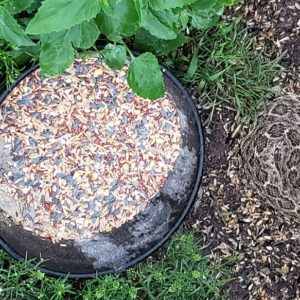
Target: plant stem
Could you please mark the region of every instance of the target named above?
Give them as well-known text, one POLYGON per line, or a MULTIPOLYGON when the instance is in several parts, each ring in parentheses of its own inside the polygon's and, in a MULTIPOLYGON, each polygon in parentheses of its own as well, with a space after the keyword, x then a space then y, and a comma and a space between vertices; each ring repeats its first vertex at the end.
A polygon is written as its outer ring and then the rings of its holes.
POLYGON ((135 59, 135 58, 132 52, 123 40, 122 43, 125 47, 132 61, 133 60, 135 59))

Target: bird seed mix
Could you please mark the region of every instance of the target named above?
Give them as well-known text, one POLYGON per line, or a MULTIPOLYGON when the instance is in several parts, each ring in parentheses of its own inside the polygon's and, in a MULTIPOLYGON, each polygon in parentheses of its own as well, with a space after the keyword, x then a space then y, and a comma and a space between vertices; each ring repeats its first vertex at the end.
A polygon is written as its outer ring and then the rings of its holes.
POLYGON ((38 235, 56 242, 62 239, 87 239, 95 237, 99 232, 108 232, 131 220, 151 202, 166 182, 169 172, 173 169, 181 148, 180 120, 173 102, 169 95, 156 101, 142 99, 131 91, 126 80, 127 66, 119 71, 112 70, 96 57, 91 57, 86 60, 79 59, 64 73, 53 78, 43 78, 40 69, 33 72, 20 82, 10 93, 2 106, 0 134, 0 189, 2 201, 13 201, 17 203, 17 211, 15 216, 11 216, 15 222, 38 235))

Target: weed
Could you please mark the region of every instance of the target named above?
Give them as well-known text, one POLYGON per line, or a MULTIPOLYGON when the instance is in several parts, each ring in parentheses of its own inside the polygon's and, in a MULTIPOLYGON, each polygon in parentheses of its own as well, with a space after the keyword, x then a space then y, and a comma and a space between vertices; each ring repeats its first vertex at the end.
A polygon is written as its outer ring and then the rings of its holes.
POLYGON ((193 234, 183 234, 174 237, 167 248, 165 255, 160 261, 148 261, 127 271, 123 276, 108 276, 91 279, 80 283, 82 288, 78 289, 78 282, 70 281, 66 278, 55 279, 47 276, 36 268, 29 267, 32 261, 16 262, 5 253, 0 250, 0 298, 4 300, 43 299, 51 300, 72 299, 84 300, 105 299, 109 300, 152 299, 183 299, 188 300, 199 299, 223 299, 222 288, 230 279, 232 261, 228 258, 228 265, 210 262, 208 258, 201 255, 198 245, 193 234))
POLYGON ((189 42, 181 51, 175 52, 166 59, 166 66, 174 70, 178 76, 184 80, 194 91, 195 95, 199 98, 203 108, 210 110, 210 117, 208 121, 211 121, 215 107, 220 104, 229 106, 234 108, 236 112, 235 120, 239 123, 248 123, 254 121, 264 106, 264 102, 274 96, 275 92, 273 87, 275 78, 279 75, 280 69, 278 62, 280 58, 271 61, 267 59, 260 53, 253 51, 253 37, 249 36, 246 29, 239 29, 239 23, 240 19, 238 18, 229 24, 220 23, 214 30, 200 31, 192 32, 189 42))
POLYGON ((10 54, 8 45, 4 43, 2 43, 2 45, 0 40, 0 88, 1 88, 6 85, 8 86, 14 82, 16 78, 20 75, 20 69, 17 65, 13 58, 10 54))
POLYGON ((31 268, 32 261, 17 262, 10 258, 7 254, 0 250, 0 296, 2 300, 10 299, 15 300, 24 299, 28 300, 33 299, 39 299, 60 300, 65 299, 65 296, 74 294, 73 293, 71 284, 67 282, 67 278, 61 279, 56 279, 45 276, 45 274, 35 268, 31 268))
POLYGON ((224 265, 216 264, 212 264, 207 257, 202 256, 199 250, 199 246, 195 240, 195 238, 192 234, 176 236, 171 242, 167 250, 164 258, 160 261, 154 263, 150 262, 141 265, 136 269, 130 272, 128 276, 134 282, 138 283, 139 294, 148 299, 222 299, 222 288, 230 277, 230 268, 226 268, 224 265))
POLYGON ((83 300, 99 299, 103 299, 107 300, 112 299, 124 300, 137 299, 137 289, 133 286, 126 282, 124 278, 119 278, 115 276, 106 276, 102 278, 96 278, 92 280, 87 281, 82 292, 82 296, 83 300))

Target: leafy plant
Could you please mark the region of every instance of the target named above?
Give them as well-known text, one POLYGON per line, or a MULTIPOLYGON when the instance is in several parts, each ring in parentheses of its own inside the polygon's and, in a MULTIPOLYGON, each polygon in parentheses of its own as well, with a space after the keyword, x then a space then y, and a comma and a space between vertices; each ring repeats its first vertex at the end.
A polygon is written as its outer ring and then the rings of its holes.
POLYGON ((229 256, 227 261, 223 263, 217 262, 212 263, 207 257, 201 255, 198 244, 193 234, 184 234, 175 236, 169 245, 165 255, 160 261, 154 263, 150 261, 148 264, 141 264, 138 269, 128 270, 128 278, 137 285, 140 299, 166 299, 175 300, 186 299, 191 300, 222 299, 226 299, 223 288, 230 280, 235 258, 229 256))
POLYGON ((0 7, 0 38, 17 48, 21 52, 26 52, 28 47, 38 47, 40 52, 39 57, 41 69, 45 75, 52 76, 62 72, 71 65, 77 50, 88 49, 95 45, 101 33, 110 42, 101 53, 108 65, 118 70, 125 64, 127 52, 131 59, 131 63, 128 74, 128 83, 133 90, 145 98, 156 99, 164 95, 164 84, 157 58, 153 55, 164 55, 181 46, 186 40, 186 36, 192 28, 205 29, 212 27, 223 12, 224 6, 233 4, 234 0, 80 0, 5 0, 0 7), (139 51, 148 52, 139 57, 134 57, 126 44, 129 38, 134 41, 134 45, 139 51))
POLYGON ((137 289, 129 283, 123 278, 119 278, 115 276, 106 276, 102 278, 98 278, 87 281, 85 286, 82 292, 82 300, 101 299, 105 299, 110 300, 108 299, 128 300, 137 299, 137 289))
POLYGON ((78 282, 69 280, 65 278, 55 278, 49 277, 31 265, 33 261, 17 262, 0 249, 0 300, 25 300, 38 299, 53 300, 72 299, 76 300, 113 299, 121 300, 142 299, 183 299, 190 300, 223 299, 224 294, 223 287, 230 279, 234 262, 232 257, 225 262, 212 262, 206 257, 202 256, 195 238, 192 234, 182 234, 174 237, 167 248, 164 256, 158 261, 149 260, 119 276, 106 276, 78 282))

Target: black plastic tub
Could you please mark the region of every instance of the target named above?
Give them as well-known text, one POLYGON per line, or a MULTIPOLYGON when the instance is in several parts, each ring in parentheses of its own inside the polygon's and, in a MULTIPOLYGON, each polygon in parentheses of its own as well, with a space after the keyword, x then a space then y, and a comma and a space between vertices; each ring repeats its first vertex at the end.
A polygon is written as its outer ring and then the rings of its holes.
MULTIPOLYGON (((13 223, 0 212, 0 246, 12 256, 19 260, 35 258, 39 265, 40 270, 50 275, 57 276, 67 275, 71 278, 77 279, 88 278, 98 275, 103 275, 111 273, 118 273, 142 261, 163 245, 179 227, 191 208, 196 197, 200 185, 204 167, 204 136, 200 118, 196 107, 188 93, 175 77, 167 70, 163 69, 167 91, 172 97, 180 117, 181 125, 181 133, 183 141, 179 157, 177 160, 175 168, 157 197, 153 201, 144 211, 140 213, 132 220, 108 233, 101 233, 93 240, 78 242, 63 240, 64 247, 41 238, 13 223)), ((39 66, 35 66, 28 69, 14 84, 9 90, 3 91, 0 97, 1 105, 9 93, 17 84, 39 66)))

